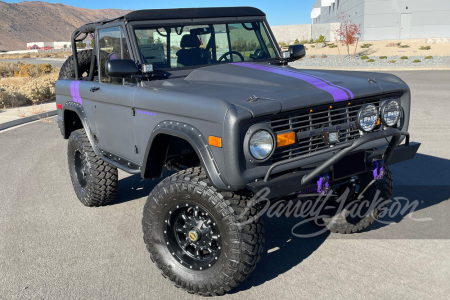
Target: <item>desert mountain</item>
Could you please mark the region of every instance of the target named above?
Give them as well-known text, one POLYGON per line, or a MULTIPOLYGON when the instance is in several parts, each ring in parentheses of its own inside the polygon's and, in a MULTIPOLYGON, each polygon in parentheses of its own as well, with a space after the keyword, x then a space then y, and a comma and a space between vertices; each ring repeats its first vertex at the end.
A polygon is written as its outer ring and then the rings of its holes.
POLYGON ((106 19, 114 18, 130 12, 125 10, 109 9, 98 9, 94 10, 90 9, 78 8, 61 4, 54 4, 35 1, 31 2, 7 3, 0 1, 0 50, 26 50, 26 42, 51 41, 70 41, 70 36, 74 29, 86 23, 106 19))

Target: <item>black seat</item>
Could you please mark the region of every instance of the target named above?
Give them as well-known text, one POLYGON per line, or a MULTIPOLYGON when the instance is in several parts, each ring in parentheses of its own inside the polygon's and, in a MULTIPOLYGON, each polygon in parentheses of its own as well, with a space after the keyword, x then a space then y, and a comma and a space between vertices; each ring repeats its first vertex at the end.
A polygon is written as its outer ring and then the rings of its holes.
POLYGON ((203 54, 203 49, 200 48, 200 41, 197 35, 193 35, 189 34, 190 35, 184 35, 181 40, 180 45, 181 49, 176 53, 177 57, 177 62, 178 66, 190 66, 206 64, 208 63, 206 59, 203 54))

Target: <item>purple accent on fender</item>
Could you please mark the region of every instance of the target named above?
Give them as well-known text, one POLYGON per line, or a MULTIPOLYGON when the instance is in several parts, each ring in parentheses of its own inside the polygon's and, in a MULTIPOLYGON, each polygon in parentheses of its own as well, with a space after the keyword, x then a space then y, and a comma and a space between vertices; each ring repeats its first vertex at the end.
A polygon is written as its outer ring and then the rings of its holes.
POLYGON ((353 93, 347 89, 340 86, 335 85, 330 82, 318 77, 304 73, 290 70, 284 70, 280 68, 265 66, 257 64, 247 63, 230 63, 235 65, 254 69, 273 73, 294 78, 302 80, 309 83, 313 85, 317 88, 327 92, 334 98, 334 102, 347 101, 354 98, 353 93))
POLYGON ((384 161, 382 160, 378 160, 380 161, 374 161, 373 164, 373 176, 375 180, 379 180, 383 179, 384 173, 384 161))
POLYGON ((319 178, 317 182, 317 193, 318 193, 322 195, 326 195, 328 192, 330 188, 329 183, 329 177, 328 175, 324 175, 319 178))
POLYGON ((80 82, 78 81, 72 81, 70 87, 71 95, 73 99, 73 102, 80 103, 78 104, 82 105, 82 100, 80 96, 79 89, 80 82))
POLYGON ((139 110, 136 112, 139 114, 143 114, 149 116, 156 116, 156 113, 147 111, 139 110))

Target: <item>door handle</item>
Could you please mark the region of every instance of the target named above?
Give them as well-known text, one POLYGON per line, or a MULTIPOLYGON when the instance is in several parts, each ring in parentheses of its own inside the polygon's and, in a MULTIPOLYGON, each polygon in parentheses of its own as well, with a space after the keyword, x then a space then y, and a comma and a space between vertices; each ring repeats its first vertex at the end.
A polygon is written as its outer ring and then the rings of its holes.
POLYGON ((90 92, 94 92, 99 90, 101 88, 97 87, 91 87, 90 90, 90 92))

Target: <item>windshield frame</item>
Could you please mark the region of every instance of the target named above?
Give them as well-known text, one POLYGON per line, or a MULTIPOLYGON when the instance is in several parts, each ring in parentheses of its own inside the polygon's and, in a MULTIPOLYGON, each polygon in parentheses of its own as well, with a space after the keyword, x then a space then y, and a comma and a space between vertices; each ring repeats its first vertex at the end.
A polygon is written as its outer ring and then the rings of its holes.
MULTIPOLYGON (((180 26, 211 25, 218 24, 230 24, 243 23, 260 22, 267 35, 268 39, 272 43, 272 47, 275 54, 274 58, 259 59, 254 62, 261 62, 279 60, 281 56, 281 50, 265 17, 263 16, 258 16, 256 17, 245 17, 223 18, 212 18, 190 19, 162 20, 135 21, 127 23, 126 25, 128 33, 129 41, 132 45, 132 49, 133 55, 140 64, 144 63, 139 53, 139 46, 135 32, 137 28, 149 27, 180 26)), ((188 66, 181 67, 161 68, 161 70, 174 70, 193 69, 206 66, 211 66, 211 64, 188 66)))

